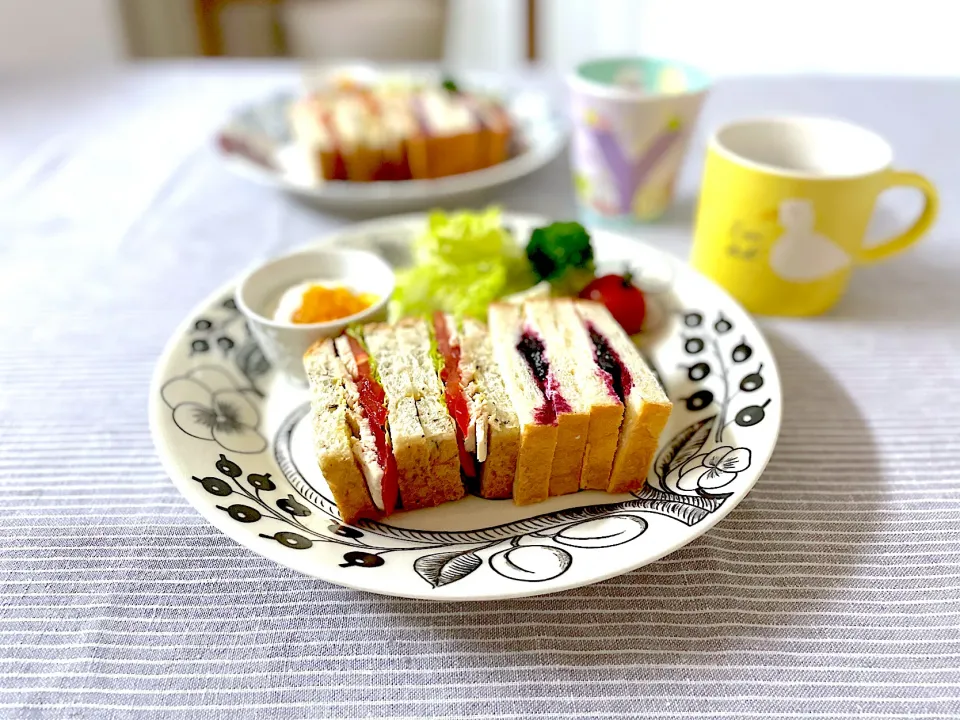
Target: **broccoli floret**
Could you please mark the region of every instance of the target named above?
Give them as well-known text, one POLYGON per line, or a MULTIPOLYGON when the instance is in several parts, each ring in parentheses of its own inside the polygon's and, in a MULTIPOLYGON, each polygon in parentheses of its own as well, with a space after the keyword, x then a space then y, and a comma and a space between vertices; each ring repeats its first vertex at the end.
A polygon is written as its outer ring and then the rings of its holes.
POLYGON ((594 256, 589 234, 581 224, 571 221, 569 222, 557 222, 534 230, 526 249, 527 256, 538 279, 549 281, 554 287, 574 294, 593 278, 595 271, 594 256))

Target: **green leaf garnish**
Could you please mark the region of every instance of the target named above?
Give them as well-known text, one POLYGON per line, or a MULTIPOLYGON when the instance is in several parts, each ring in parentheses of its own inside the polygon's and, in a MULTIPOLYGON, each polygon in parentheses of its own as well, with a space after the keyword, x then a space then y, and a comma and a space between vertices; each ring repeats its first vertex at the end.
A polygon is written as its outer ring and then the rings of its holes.
POLYGON ((362 333, 363 325, 359 324, 350 324, 345 328, 344 332, 355 340, 361 347, 368 356, 368 363, 372 376, 380 384, 380 378, 376 360, 366 343, 362 333))

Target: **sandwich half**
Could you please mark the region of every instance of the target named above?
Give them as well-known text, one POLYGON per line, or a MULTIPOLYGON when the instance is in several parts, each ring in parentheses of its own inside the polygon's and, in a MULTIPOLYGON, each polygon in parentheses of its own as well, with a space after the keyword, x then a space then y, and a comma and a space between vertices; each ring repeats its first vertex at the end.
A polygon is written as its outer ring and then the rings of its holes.
POLYGON ((432 354, 430 328, 424 320, 410 318, 395 325, 377 324, 363 326, 362 333, 367 347, 376 364, 385 395, 389 416, 390 437, 397 466, 400 499, 404 510, 431 507, 463 497, 465 492, 461 477, 455 424, 447 409, 444 392, 432 354))
MULTIPOLYGON (((595 351, 591 338, 571 299, 531 302, 534 307, 541 303, 548 306, 544 312, 550 319, 551 323, 544 323, 544 333, 548 348, 556 347, 552 354, 556 357, 555 370, 565 396, 574 411, 588 415, 589 421, 585 431, 581 421, 576 428, 586 434, 581 466, 574 482, 573 463, 558 473, 556 455, 551 480, 551 494, 564 494, 582 489, 606 490, 617 447, 624 410, 622 402, 616 394, 609 391, 609 384, 593 362, 595 351)), ((560 419, 560 435, 563 436, 563 415, 560 419)), ((558 438, 558 446, 564 441, 558 438)))
POLYGON ((606 385, 609 394, 618 398, 624 406, 624 416, 611 472, 605 488, 610 493, 637 491, 644 483, 658 446, 660 436, 670 416, 672 405, 660 384, 632 341, 603 305, 587 301, 576 301, 574 305, 591 341, 593 348, 594 370, 606 385))
POLYGON ((554 302, 549 300, 536 300, 523 304, 523 334, 519 348, 533 369, 537 358, 547 364, 548 370, 543 383, 545 395, 552 405, 557 429, 557 442, 550 471, 549 495, 560 495, 576 492, 580 487, 580 478, 589 427, 592 396, 581 392, 577 384, 576 364, 584 362, 584 355, 577 356, 570 343, 574 328, 565 328, 560 323, 554 302))
POLYGON ((520 447, 513 487, 514 502, 519 506, 543 501, 549 496, 551 471, 558 438, 557 412, 567 410, 563 398, 555 393, 556 379, 553 375, 543 342, 538 333, 526 323, 522 306, 504 303, 493 303, 489 309, 489 326, 494 358, 520 426, 520 447))
POLYGON ((397 500, 397 470, 387 429, 387 411, 383 389, 364 349, 351 338, 343 337, 319 341, 306 352, 304 361, 311 392, 312 417, 318 462, 345 523, 351 523, 361 518, 378 518, 390 514, 395 508, 397 500))
POLYGON ((520 425, 495 359, 489 333, 484 325, 472 319, 464 319, 459 325, 451 315, 437 313, 434 317, 434 332, 439 359, 441 380, 444 384, 448 409, 457 426, 461 465, 461 470, 467 481, 475 483, 480 495, 486 498, 509 498, 512 493, 520 447, 520 425))

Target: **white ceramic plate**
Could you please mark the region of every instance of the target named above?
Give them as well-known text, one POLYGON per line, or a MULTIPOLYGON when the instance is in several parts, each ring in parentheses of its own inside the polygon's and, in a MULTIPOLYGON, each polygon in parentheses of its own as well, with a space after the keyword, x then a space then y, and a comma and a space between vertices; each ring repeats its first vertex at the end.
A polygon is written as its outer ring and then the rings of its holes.
MULTIPOLYGON (((503 98, 517 128, 515 154, 505 162, 489 168, 439 179, 364 183, 338 181, 318 182, 311 177, 302 153, 291 140, 287 117, 288 107, 300 91, 293 89, 279 93, 238 110, 220 131, 218 136, 244 139, 247 150, 220 148, 220 152, 230 168, 245 177, 306 198, 317 204, 347 211, 383 212, 404 209, 425 209, 441 200, 467 196, 510 182, 533 172, 555 158, 563 148, 567 137, 567 123, 545 95, 531 91, 511 92, 501 76, 479 73, 456 73, 456 80, 466 89, 493 91, 503 98)), ((335 70, 366 78, 375 77, 379 71, 369 66, 339 66, 335 70)), ((407 73, 421 78, 440 79, 439 70, 422 68, 406 68, 407 73)))
MULTIPOLYGON (((689 543, 727 515, 754 485, 774 450, 781 419, 781 388, 775 361, 764 338, 745 311, 722 290, 678 261, 634 240, 597 231, 592 236, 600 269, 622 269, 626 264, 639 273, 656 321, 641 345, 675 405, 646 487, 639 494, 613 495, 586 491, 527 507, 472 496, 437 508, 395 514, 385 521, 343 525, 314 458, 307 409, 307 392, 276 376, 249 335, 233 301, 233 284, 221 287, 186 318, 170 340, 156 368, 150 392, 150 426, 160 458, 181 492, 212 524, 243 545, 286 566, 336 584, 396 596, 444 600, 493 599, 555 592, 603 580, 645 565, 689 543)), ((425 227, 425 215, 411 215, 364 223, 325 239, 323 243, 373 248, 394 260, 402 258, 414 233, 425 227)), ((542 218, 507 214, 505 221, 523 243, 542 218)))

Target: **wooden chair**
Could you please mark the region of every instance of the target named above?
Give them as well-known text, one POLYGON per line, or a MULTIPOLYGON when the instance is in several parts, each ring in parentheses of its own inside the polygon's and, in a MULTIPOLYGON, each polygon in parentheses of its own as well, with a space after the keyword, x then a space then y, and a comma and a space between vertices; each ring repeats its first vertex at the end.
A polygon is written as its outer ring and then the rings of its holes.
MULTIPOLYGON (((227 6, 234 5, 246 0, 194 0, 198 39, 202 55, 210 57, 222 56, 226 54, 226 45, 223 30, 222 16, 227 6)), ((284 54, 283 40, 277 32, 277 54, 284 54)), ((271 8, 275 8, 281 0, 264 0, 271 8)))
MULTIPOLYGON (((198 36, 202 54, 206 56, 221 56, 226 54, 226 49, 222 20, 225 9, 229 6, 251 1, 249 0, 194 0, 198 36)), ((283 33, 281 15, 284 0, 259 0, 261 4, 268 6, 271 12, 273 26, 271 30, 277 55, 286 55, 298 45, 309 47, 308 42, 288 37, 292 32, 283 33)), ((536 31, 537 27, 537 0, 526 0, 526 54, 529 61, 535 61, 537 57, 536 31)), ((380 58, 375 57, 372 59, 441 59, 421 57, 402 57, 380 58)), ((363 0, 348 0, 354 6, 363 0)), ((335 55, 340 52, 339 45, 333 48, 335 55)))

